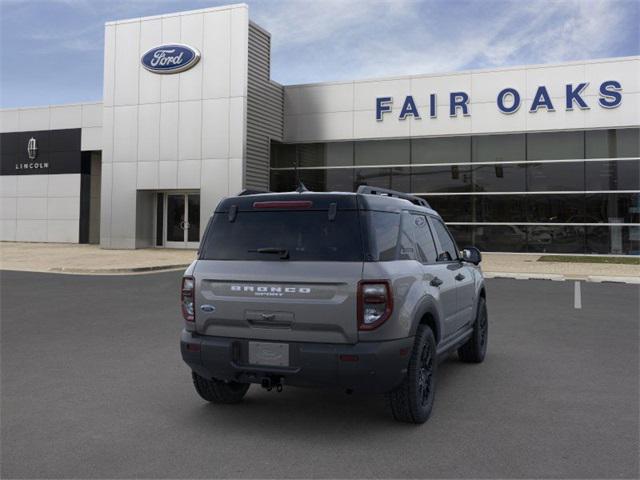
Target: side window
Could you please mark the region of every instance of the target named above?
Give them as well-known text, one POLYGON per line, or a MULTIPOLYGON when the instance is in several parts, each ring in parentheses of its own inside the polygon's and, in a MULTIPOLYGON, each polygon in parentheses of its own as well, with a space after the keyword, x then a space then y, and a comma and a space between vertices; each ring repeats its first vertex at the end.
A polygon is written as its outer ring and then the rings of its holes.
POLYGON ((414 243, 412 221, 413 214, 412 216, 407 212, 403 212, 402 217, 399 244, 398 260, 417 260, 414 243))
POLYGON ((396 253, 400 228, 400 215, 397 213, 379 212, 373 211, 368 213, 371 226, 371 234, 369 238, 372 258, 376 261, 390 261, 396 259, 396 253))
POLYGON ((420 261, 424 263, 431 263, 436 261, 437 253, 433 237, 427 219, 424 215, 412 215, 416 245, 418 251, 417 256, 420 261))
POLYGON ((433 218, 432 220, 432 224, 434 228, 434 232, 440 243, 441 247, 441 251, 439 251, 437 261, 452 261, 458 258, 457 248, 456 245, 448 231, 444 225, 440 220, 433 218))

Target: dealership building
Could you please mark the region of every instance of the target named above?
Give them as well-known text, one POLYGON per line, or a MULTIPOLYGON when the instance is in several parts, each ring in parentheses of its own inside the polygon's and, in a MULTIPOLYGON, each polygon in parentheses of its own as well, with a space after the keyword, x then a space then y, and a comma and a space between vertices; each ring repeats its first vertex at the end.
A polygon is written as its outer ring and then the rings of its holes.
POLYGON ((246 190, 290 191, 301 181, 313 191, 355 191, 360 184, 390 188, 423 196, 442 215, 461 245, 473 244, 485 251, 621 254, 640 254, 640 56, 459 72, 283 86, 270 79, 270 34, 250 20, 247 5, 237 5, 106 23, 105 27, 103 102, 0 110, 0 234, 3 241, 99 243, 102 248, 196 247, 212 211, 222 198, 246 190))

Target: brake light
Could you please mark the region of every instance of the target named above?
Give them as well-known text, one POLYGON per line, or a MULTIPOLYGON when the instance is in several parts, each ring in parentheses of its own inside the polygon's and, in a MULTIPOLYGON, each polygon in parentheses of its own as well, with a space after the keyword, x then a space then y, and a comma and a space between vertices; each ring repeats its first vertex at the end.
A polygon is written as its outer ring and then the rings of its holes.
POLYGON ((186 276, 182 278, 181 295, 181 308, 183 317, 186 321, 191 322, 195 322, 195 312, 194 297, 195 281, 193 277, 186 276))
POLYGON ((359 282, 358 287, 358 330, 372 330, 378 327, 390 317, 393 309, 393 299, 389 280, 368 280, 359 282))
POLYGON ((260 209, 280 208, 285 209, 312 208, 312 201, 297 200, 295 201, 271 201, 253 202, 253 208, 260 209))

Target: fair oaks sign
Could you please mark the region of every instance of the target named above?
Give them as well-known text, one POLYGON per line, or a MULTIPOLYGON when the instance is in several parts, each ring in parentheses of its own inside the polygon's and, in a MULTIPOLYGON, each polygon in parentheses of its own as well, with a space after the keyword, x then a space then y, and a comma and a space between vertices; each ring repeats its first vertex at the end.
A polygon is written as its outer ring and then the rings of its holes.
POLYGON ((169 74, 182 72, 191 68, 197 64, 200 58, 200 53, 196 48, 182 44, 169 44, 155 47, 144 53, 141 58, 141 62, 144 68, 151 72, 159 74, 169 74))
MULTIPOLYGON (((424 113, 430 118, 437 118, 438 98, 437 93, 429 93, 427 108, 428 112, 421 112, 417 105, 413 95, 406 95, 399 109, 398 120, 404 120, 410 117, 417 119, 422 119, 424 113)), ((609 80, 601 83, 598 88, 598 96, 597 103, 599 107, 609 109, 619 107, 622 101, 622 84, 615 80, 609 80)), ((585 99, 585 89, 589 86, 588 82, 574 84, 566 84, 562 93, 564 100, 562 107, 557 107, 570 111, 577 107, 582 110, 589 110, 590 106, 585 99)), ((521 93, 515 88, 507 87, 498 92, 496 98, 496 107, 503 114, 512 114, 518 111, 524 103, 521 93)), ((538 86, 533 94, 531 103, 526 105, 529 113, 535 113, 541 109, 550 112, 554 112, 557 106, 553 102, 549 89, 545 86, 538 86)), ((449 92, 449 117, 457 117, 460 112, 464 116, 471 116, 469 93, 462 91, 449 92)), ((393 97, 376 97, 376 121, 383 121, 386 114, 392 114, 394 110, 393 97)))

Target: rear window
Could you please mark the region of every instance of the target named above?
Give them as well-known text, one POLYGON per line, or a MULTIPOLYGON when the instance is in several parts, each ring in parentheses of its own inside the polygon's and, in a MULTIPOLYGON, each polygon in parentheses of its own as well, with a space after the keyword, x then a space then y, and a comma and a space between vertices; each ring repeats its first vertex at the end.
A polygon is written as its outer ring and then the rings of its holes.
POLYGON ((229 221, 228 213, 221 212, 215 214, 205 237, 202 241, 200 259, 207 260, 250 260, 273 261, 362 261, 363 257, 359 218, 356 211, 338 210, 334 220, 329 220, 327 211, 240 211, 233 222, 229 221))

